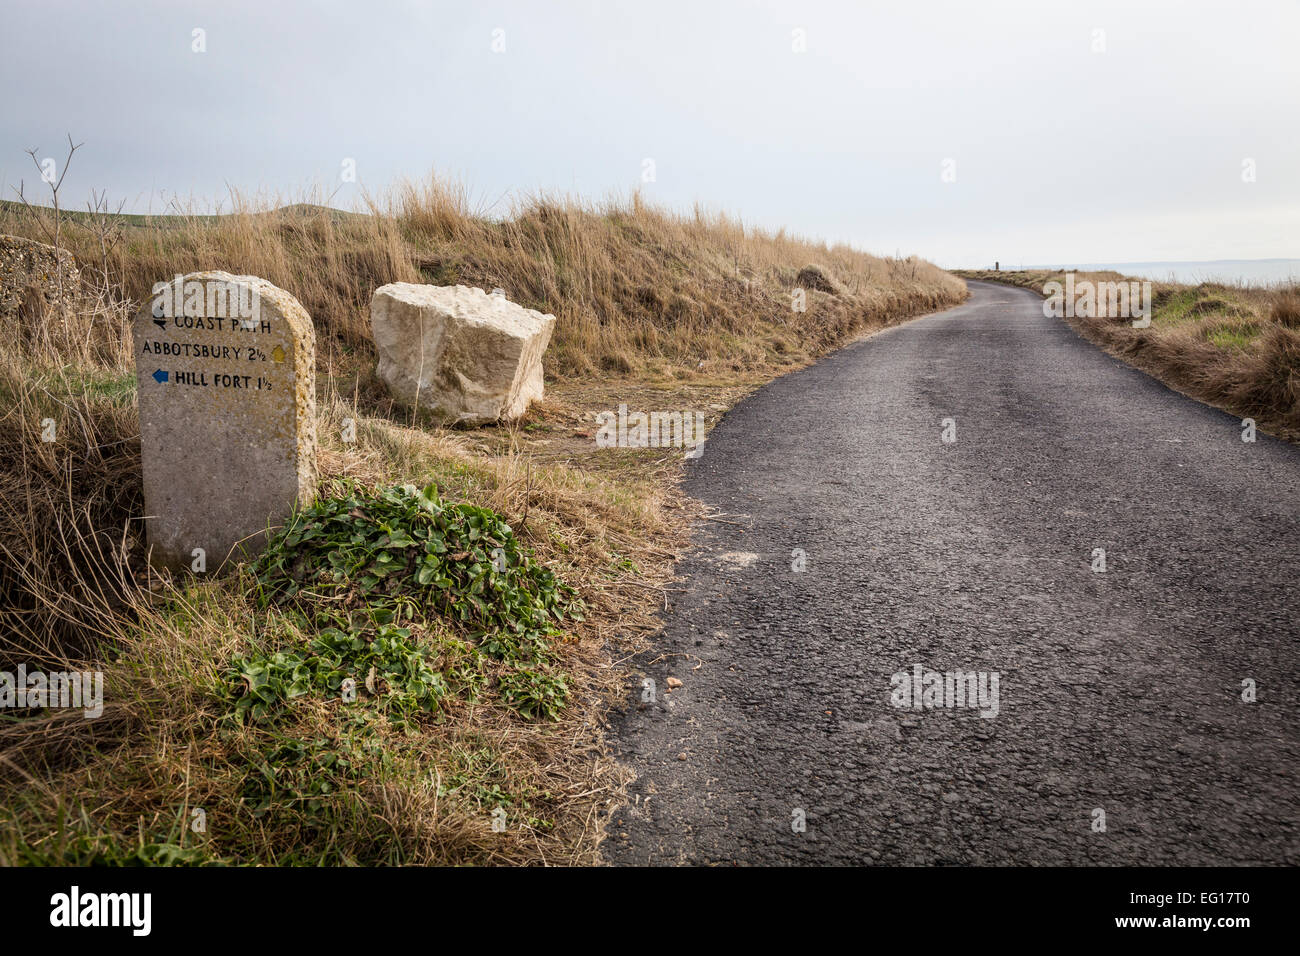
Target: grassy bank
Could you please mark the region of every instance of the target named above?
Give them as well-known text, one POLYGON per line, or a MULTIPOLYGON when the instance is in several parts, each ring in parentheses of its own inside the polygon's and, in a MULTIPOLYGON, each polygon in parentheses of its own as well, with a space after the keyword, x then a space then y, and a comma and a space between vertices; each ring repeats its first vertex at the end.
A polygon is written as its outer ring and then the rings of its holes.
MULTIPOLYGON (((473 215, 460 191, 436 183, 407 187, 360 215, 315 208, 241 209, 229 216, 69 217, 59 232, 88 285, 75 308, 27 308, 0 336, 0 656, 4 669, 103 671, 103 716, 40 707, 0 713, 0 863, 507 863, 596 861, 601 824, 622 790, 623 772, 601 749, 602 716, 625 693, 621 663, 649 640, 696 510, 676 493, 681 450, 595 449, 594 413, 625 403, 645 410, 707 410, 710 420, 743 393, 863 333, 961 300, 963 284, 923 261, 886 259, 749 229, 724 216, 676 216, 632 201, 601 206, 534 200, 498 220, 473 215), (320 504, 289 523, 261 561, 220 578, 161 579, 145 569, 135 377, 127 324, 156 281, 201 268, 263 276, 297 296, 315 319, 318 342, 320 504), (513 301, 558 315, 546 366, 548 398, 513 427, 445 431, 393 406, 375 375, 366 311, 371 291, 390 280, 502 287, 513 301), (793 288, 806 288, 806 312, 791 309, 793 288), (344 419, 356 421, 356 441, 345 440, 344 419)), ((43 239, 45 211, 0 207, 0 233, 43 239)))
MULTIPOLYGON (((1254 418, 1261 429, 1293 441, 1300 441, 1300 289, 1236 286, 1205 282, 1194 286, 1164 282, 1152 282, 1152 322, 1148 328, 1134 329, 1130 318, 1076 317, 1066 319, 1082 336, 1183 393, 1243 418, 1254 418)), ((1035 290, 1043 295, 1047 281, 1064 282, 1064 272, 1028 271, 958 271, 958 276, 1001 282, 1035 290)), ((1106 282, 1137 281, 1114 272, 1075 273, 1076 281, 1106 282)))

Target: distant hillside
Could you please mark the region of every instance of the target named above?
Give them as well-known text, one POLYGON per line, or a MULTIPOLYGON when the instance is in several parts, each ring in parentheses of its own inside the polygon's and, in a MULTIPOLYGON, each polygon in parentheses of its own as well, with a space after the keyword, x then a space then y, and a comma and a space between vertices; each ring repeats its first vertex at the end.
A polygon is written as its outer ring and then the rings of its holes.
MULTIPOLYGON (((188 223, 200 222, 214 224, 232 218, 235 214, 210 214, 168 213, 146 214, 106 213, 103 217, 115 223, 135 227, 178 227, 188 223)), ((336 219, 343 219, 361 214, 308 203, 296 203, 268 210, 257 211, 250 214, 261 216, 308 217, 326 214, 336 219)), ((23 219, 33 216, 48 216, 54 214, 51 207, 36 204, 26 205, 20 201, 0 199, 0 222, 9 219, 23 219)), ((97 215, 83 208, 78 208, 60 210, 65 220, 84 225, 93 221, 97 215)))

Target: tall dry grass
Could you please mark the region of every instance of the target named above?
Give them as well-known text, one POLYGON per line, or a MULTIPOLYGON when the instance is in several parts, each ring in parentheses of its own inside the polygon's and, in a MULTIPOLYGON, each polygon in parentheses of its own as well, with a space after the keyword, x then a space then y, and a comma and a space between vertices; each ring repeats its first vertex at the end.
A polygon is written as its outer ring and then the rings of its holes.
MULTIPOLYGON (((235 212, 222 216, 186 214, 132 220, 121 243, 105 254, 92 220, 73 220, 64 225, 63 238, 79 260, 99 263, 134 302, 144 301, 154 283, 177 274, 208 268, 261 276, 298 296, 316 323, 322 363, 329 370, 374 358, 368 327, 368 302, 374 289, 393 280, 501 287, 513 301, 558 316, 546 371, 553 377, 638 371, 649 365, 681 375, 709 364, 725 370, 757 368, 788 352, 818 355, 861 329, 958 302, 965 296, 962 283, 922 260, 878 258, 843 245, 832 246, 750 227, 730 216, 699 210, 687 216, 646 205, 638 195, 601 204, 539 196, 516 202, 503 219, 476 215, 464 188, 434 178, 401 186, 360 213, 344 213, 304 203, 280 208, 236 198, 235 212), (831 281, 827 286, 809 288, 806 312, 792 309, 792 294, 807 266, 831 281)), ((44 234, 27 211, 9 205, 0 216, 0 231, 39 239, 44 234)))
POLYGON ((29 316, 0 331, 0 660, 41 658, 48 660, 88 654, 107 614, 122 606, 135 586, 128 563, 140 536, 141 497, 137 414, 131 400, 135 378, 127 337, 127 317, 121 303, 95 293, 44 309, 35 327, 26 327, 29 316))
POLYGON ((629 371, 656 360, 679 373, 714 361, 734 370, 761 366, 775 354, 802 350, 815 355, 840 342, 870 321, 896 318, 958 302, 965 294, 959 283, 927 262, 880 259, 845 246, 830 246, 748 227, 730 216, 696 209, 692 215, 677 215, 645 205, 637 195, 601 206, 536 198, 517 205, 506 219, 494 221, 468 215, 465 194, 433 181, 401 187, 385 214, 403 224, 422 277, 440 284, 459 282, 502 288, 517 302, 558 315, 551 369, 560 376, 629 371), (792 309, 792 294, 807 266, 834 278, 837 294, 810 286, 806 312, 792 309))

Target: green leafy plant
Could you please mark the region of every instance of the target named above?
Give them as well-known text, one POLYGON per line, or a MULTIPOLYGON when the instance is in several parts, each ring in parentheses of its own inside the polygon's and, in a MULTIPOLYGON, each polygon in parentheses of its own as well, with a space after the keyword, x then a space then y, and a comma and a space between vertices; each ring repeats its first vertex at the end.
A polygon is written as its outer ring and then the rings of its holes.
POLYGON ((387 624, 379 626, 373 633, 326 628, 309 641, 305 651, 281 650, 263 656, 234 659, 228 679, 236 688, 235 712, 257 722, 276 715, 290 700, 312 693, 333 697, 341 696, 344 680, 353 679, 358 697, 368 696, 379 701, 382 709, 398 722, 408 720, 418 712, 434 712, 449 692, 445 678, 431 666, 428 650, 414 644, 411 629, 387 624))
POLYGON ((522 714, 529 717, 543 717, 553 718, 563 706, 569 693, 568 682, 562 674, 529 668, 525 668, 502 676, 500 681, 503 699, 522 714))
POLYGON ((509 525, 496 512, 475 505, 443 502, 432 485, 421 490, 410 485, 388 488, 372 495, 346 483, 341 496, 323 499, 297 514, 272 540, 254 568, 265 602, 295 598, 326 598, 376 607, 407 597, 434 608, 450 622, 480 640, 499 633, 489 646, 494 656, 545 654, 545 641, 563 620, 581 620, 583 608, 573 591, 522 548, 509 525))
POLYGON ((242 797, 257 817, 279 806, 292 806, 308 814, 314 814, 360 779, 362 771, 370 762, 384 760, 384 749, 371 739, 361 743, 351 739, 336 741, 319 739, 311 741, 283 740, 269 750, 245 780, 242 797))
POLYGON ((308 695, 337 697, 347 679, 355 680, 358 692, 397 722, 408 722, 421 713, 437 713, 448 696, 475 693, 506 665, 499 682, 502 700, 528 718, 557 716, 570 692, 565 677, 553 669, 553 643, 562 622, 582 620, 583 604, 573 591, 524 549, 503 517, 484 507, 443 502, 432 485, 421 490, 409 485, 369 492, 350 482, 341 482, 338 496, 323 498, 294 516, 273 538, 253 568, 263 608, 279 604, 284 615, 315 635, 302 646, 272 648, 263 654, 236 658, 225 677, 235 699, 235 715, 256 722, 274 719, 295 699, 308 695))

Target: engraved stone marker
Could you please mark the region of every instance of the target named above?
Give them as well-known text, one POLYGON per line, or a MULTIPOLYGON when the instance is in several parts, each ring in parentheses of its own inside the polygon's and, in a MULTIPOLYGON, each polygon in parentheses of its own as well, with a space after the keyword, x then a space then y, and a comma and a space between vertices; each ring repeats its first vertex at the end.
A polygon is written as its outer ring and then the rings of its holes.
POLYGON ((282 523, 297 502, 310 502, 315 485, 314 329, 309 315, 294 296, 258 277, 203 271, 156 284, 150 301, 134 322, 146 520, 151 564, 172 569, 217 570, 228 557, 253 554, 263 544, 266 530, 282 523))

